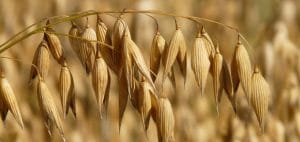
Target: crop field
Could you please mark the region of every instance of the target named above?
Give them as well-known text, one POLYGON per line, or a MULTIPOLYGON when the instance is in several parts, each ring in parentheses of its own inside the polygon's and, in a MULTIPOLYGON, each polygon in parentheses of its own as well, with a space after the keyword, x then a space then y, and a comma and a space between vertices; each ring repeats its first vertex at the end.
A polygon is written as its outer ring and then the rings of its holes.
POLYGON ((44 0, 0 0, 0 142, 147 142, 300 142, 300 1, 296 0, 166 0, 44 0))

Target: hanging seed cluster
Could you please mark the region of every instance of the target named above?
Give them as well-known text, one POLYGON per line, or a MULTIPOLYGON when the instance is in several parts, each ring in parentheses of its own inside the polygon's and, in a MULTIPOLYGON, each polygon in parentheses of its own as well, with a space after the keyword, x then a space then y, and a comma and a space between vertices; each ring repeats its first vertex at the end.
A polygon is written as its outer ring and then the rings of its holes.
MULTIPOLYGON (((210 75, 213 80, 213 95, 216 105, 217 111, 222 98, 223 90, 230 101, 235 112, 237 111, 237 103, 236 97, 238 88, 241 84, 242 88, 249 103, 253 108, 260 126, 264 127, 265 118, 268 111, 268 102, 270 94, 270 88, 257 67, 253 71, 249 56, 245 47, 239 39, 235 47, 232 60, 230 64, 226 63, 218 45, 213 43, 210 37, 203 27, 198 32, 192 45, 191 50, 189 50, 183 32, 177 24, 175 30, 168 43, 160 32, 156 31, 152 41, 149 67, 144 57, 140 48, 131 37, 130 30, 122 15, 117 18, 111 30, 107 28, 100 15, 97 16, 95 31, 89 24, 88 19, 82 25, 71 21, 71 27, 69 31, 68 36, 71 47, 76 54, 87 74, 91 76, 91 82, 100 116, 102 118, 107 115, 109 100, 111 80, 111 73, 116 74, 118 82, 119 102, 119 127, 121 127, 122 121, 128 102, 130 102, 139 114, 144 127, 145 131, 148 129, 151 118, 154 120, 157 128, 159 142, 175 142, 174 132, 175 121, 171 102, 162 91, 158 90, 155 83, 160 72, 162 72, 162 83, 168 77, 175 83, 175 63, 178 63, 181 74, 186 83, 189 63, 191 67, 193 75, 201 95, 206 95, 207 82, 210 75), (188 63, 187 51, 191 51, 191 59, 188 63)), ((48 88, 46 82, 51 59, 51 55, 61 67, 59 78, 59 94, 64 117, 65 118, 71 110, 76 119, 76 88, 71 69, 68 65, 61 42, 52 26, 48 26, 45 30, 44 37, 35 52, 30 73, 30 83, 33 84, 35 79, 37 88, 36 93, 42 115, 50 135, 53 128, 57 128, 62 136, 64 136, 63 125, 58 106, 56 106, 52 94, 48 88)), ((11 112, 20 126, 24 126, 19 108, 12 89, 2 73, 1 75, 0 89, 0 109, 2 120, 5 120, 8 111, 11 112)), ((48 20, 46 25, 52 24, 48 20)))

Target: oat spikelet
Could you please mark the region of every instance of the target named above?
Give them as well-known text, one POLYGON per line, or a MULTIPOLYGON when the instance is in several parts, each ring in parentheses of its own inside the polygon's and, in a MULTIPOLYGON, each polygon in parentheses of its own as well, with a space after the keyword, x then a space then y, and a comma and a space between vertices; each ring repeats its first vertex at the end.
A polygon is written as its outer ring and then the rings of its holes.
POLYGON ((129 85, 128 87, 127 82, 125 74, 122 71, 121 74, 119 76, 119 81, 118 79, 119 87, 119 129, 120 131, 123 116, 125 111, 128 99, 129 94, 128 89, 129 85))
POLYGON ((237 63, 235 59, 236 59, 236 54, 234 54, 233 57, 233 59, 231 63, 231 70, 230 75, 231 73, 232 81, 233 89, 234 93, 236 93, 238 89, 240 82, 240 80, 237 69, 238 67, 237 68, 237 63))
POLYGON ((121 75, 123 74, 126 76, 124 76, 126 80, 126 84, 128 85, 127 89, 128 95, 131 95, 132 93, 132 89, 133 89, 135 84, 134 83, 134 63, 129 50, 129 46, 132 46, 132 44, 130 44, 131 40, 128 36, 125 35, 124 38, 124 47, 122 55, 122 60, 121 75))
POLYGON ((2 121, 5 121, 6 119, 7 114, 8 110, 7 106, 4 104, 4 99, 1 98, 0 101, 0 113, 2 121))
POLYGON ((255 67, 254 72, 252 75, 251 80, 251 85, 252 89, 251 93, 252 93, 251 97, 251 101, 252 107, 253 107, 260 125, 261 129, 264 130, 264 120, 266 117, 268 110, 268 105, 270 93, 271 93, 270 88, 268 84, 264 78, 261 74, 259 69, 257 68, 259 67, 255 67))
POLYGON ((144 125, 144 128, 146 131, 149 125, 150 116, 151 104, 151 95, 154 95, 154 93, 151 86, 148 82, 143 79, 141 83, 140 81, 140 87, 138 89, 137 102, 138 110, 140 114, 144 125))
POLYGON ((232 74, 234 87, 235 91, 237 90, 239 79, 246 94, 248 101, 250 100, 251 89, 250 84, 252 71, 250 59, 248 53, 243 44, 239 40, 237 44, 235 49, 233 58, 232 63, 232 70, 231 68, 232 74))
MULTIPOLYGON (((50 55, 48 46, 46 41, 44 39, 39 45, 35 52, 35 54, 32 63, 33 64, 36 66, 37 66, 38 69, 42 78, 45 78, 47 76, 49 68, 50 60, 50 55)), ((30 77, 30 81, 36 77, 38 73, 37 72, 36 68, 32 67, 31 66, 30 77)))
POLYGON ((151 48, 150 57, 150 67, 151 71, 156 75, 151 74, 152 80, 155 81, 158 74, 161 60, 161 57, 167 45, 164 38, 163 38, 159 32, 157 32, 153 39, 151 48))
POLYGON ((217 111, 219 114, 218 109, 218 104, 220 103, 222 95, 223 87, 223 58, 219 51, 219 49, 220 48, 216 47, 216 51, 214 56, 213 59, 212 66, 213 82, 214 94, 215 102, 217 106, 217 111))
POLYGON ((59 83, 60 94, 62 107, 63 109, 64 116, 65 118, 69 111, 69 108, 71 108, 74 115, 76 118, 76 112, 75 95, 74 82, 73 77, 71 73, 71 72, 67 66, 67 65, 66 61, 63 61, 63 65, 61 66, 60 77, 60 85, 59 83))
POLYGON ((45 122, 44 122, 46 127, 47 127, 49 133, 51 136, 51 128, 53 128, 53 126, 57 127, 62 136, 64 135, 61 118, 60 119, 59 113, 55 105, 55 103, 49 90, 42 78, 39 78, 37 89, 37 93, 38 101, 43 117, 45 122))
POLYGON ((207 77, 209 72, 210 66, 209 56, 205 47, 205 41, 204 37, 203 37, 198 34, 196 38, 195 39, 192 49, 191 62, 191 66, 195 76, 196 81, 201 91, 201 95, 204 94, 204 91, 206 84, 207 77))
POLYGON ((103 112, 105 109, 104 103, 104 99, 106 94, 106 90, 110 88, 108 88, 109 86, 109 71, 107 66, 103 58, 99 57, 96 58, 94 66, 92 73, 92 81, 93 87, 96 97, 98 105, 101 118, 103 117, 103 112))
MULTIPOLYGON (((184 60, 186 56, 184 55, 186 54, 184 50, 185 49, 186 49, 185 41, 183 35, 182 31, 179 29, 177 29, 173 35, 169 45, 165 52, 163 56, 163 62, 164 68, 163 75, 163 79, 164 81, 166 77, 170 72, 173 65, 176 60, 176 58, 177 56, 179 60, 177 61, 182 61, 181 63, 179 62, 180 66, 184 67, 183 66, 184 60)), ((181 69, 183 69, 182 67, 181 69)))
MULTIPOLYGON (((139 71, 151 85, 155 90, 155 86, 153 82, 150 74, 150 70, 148 68, 140 50, 135 43, 131 40, 127 34, 124 37, 124 50, 128 50, 129 52, 130 57, 136 66, 139 71)), ((124 53, 126 56, 125 52, 124 53)))
POLYGON ((108 109, 109 97, 110 90, 111 78, 109 71, 109 69, 107 69, 108 75, 108 79, 106 88, 105 93, 103 104, 104 115, 107 116, 108 109))
POLYGON ((77 29, 78 27, 80 31, 83 31, 88 25, 89 22, 88 19, 89 21, 88 17, 84 17, 82 18, 77 18, 72 21, 77 27, 77 29))
MULTIPOLYGON (((99 15, 97 17, 96 29, 97 41, 104 43, 106 39, 107 28, 106 26, 104 22, 103 24, 103 22, 99 15)), ((99 48, 100 46, 101 48, 105 46, 103 44, 99 44, 99 48)))
POLYGON ((77 37, 79 37, 79 30, 77 26, 72 22, 71 23, 72 25, 69 31, 69 36, 70 34, 69 39, 69 41, 71 45, 72 48, 76 54, 79 58, 80 59, 81 59, 79 51, 79 43, 80 43, 78 38, 74 38, 77 37))
POLYGON ((94 29, 89 26, 87 26, 84 31, 80 34, 80 37, 83 38, 79 40, 79 52, 81 61, 85 67, 87 73, 90 73, 92 69, 94 60, 95 60, 96 46, 96 42, 91 42, 97 40, 96 31, 95 33, 94 29))
POLYGON ((227 95, 228 99, 229 99, 234 110, 235 113, 237 108, 236 103, 236 99, 235 101, 236 97, 234 91, 232 78, 229 67, 225 61, 224 59, 223 62, 223 83, 224 89, 227 95))
POLYGON ((130 99, 131 103, 136 110, 138 111, 139 110, 139 106, 137 105, 139 105, 138 98, 139 100, 138 96, 139 98, 139 93, 141 82, 135 82, 135 89, 133 89, 133 93, 131 95, 130 99))
POLYGON ((17 103, 17 100, 14 94, 13 90, 8 81, 5 77, 3 73, 1 73, 0 92, 0 96, 2 104, 1 107, 1 112, 4 112, 4 120, 7 113, 7 110, 9 110, 12 114, 18 123, 21 127, 23 130, 24 126, 22 118, 19 107, 17 103), (5 109, 2 109, 3 108, 5 109))
POLYGON ((170 101, 166 98, 159 98, 157 102, 157 107, 155 111, 156 112, 154 118, 155 116, 155 120, 157 127, 158 134, 158 138, 159 142, 173 142, 175 141, 174 134, 175 121, 172 108, 170 101))
POLYGON ((186 51, 187 49, 185 40, 183 35, 181 31, 180 33, 181 33, 179 37, 179 52, 178 50, 177 60, 182 74, 184 78, 184 84, 186 83, 187 71, 187 51, 186 51))
POLYGON ((58 37, 54 33, 55 31, 51 28, 47 28, 46 31, 45 35, 44 35, 47 42, 49 46, 50 51, 55 60, 59 63, 61 63, 63 60, 63 51, 61 43, 58 37))
POLYGON ((105 61, 110 68, 116 73, 118 72, 117 68, 113 61, 112 56, 113 52, 111 48, 104 45, 105 44, 101 44, 101 43, 105 43, 106 44, 111 45, 111 38, 108 30, 106 26, 101 19, 99 15, 98 15, 97 19, 96 32, 98 42, 102 42, 97 44, 97 49, 100 50, 102 56, 105 61))
MULTIPOLYGON (((121 56, 123 45, 123 38, 125 31, 129 29, 126 23, 122 18, 123 17, 119 17, 114 24, 112 36, 112 45, 114 48, 112 56, 114 64, 117 66, 118 70, 122 67, 121 66, 119 59, 121 58, 121 56)), ((128 34, 129 38, 131 38, 130 34, 128 34)))
POLYGON ((208 52, 210 61, 212 61, 213 57, 215 53, 215 50, 214 45, 210 37, 206 31, 205 31, 204 27, 202 27, 201 32, 201 36, 204 37, 206 46, 205 45, 207 52, 208 52))

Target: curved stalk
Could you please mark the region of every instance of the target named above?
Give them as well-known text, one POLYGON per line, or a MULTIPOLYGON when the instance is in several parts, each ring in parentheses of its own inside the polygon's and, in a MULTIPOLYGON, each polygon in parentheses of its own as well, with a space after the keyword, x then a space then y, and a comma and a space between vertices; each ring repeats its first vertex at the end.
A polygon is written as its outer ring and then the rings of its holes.
POLYGON ((232 30, 238 33, 241 37, 247 44, 250 47, 249 43, 239 31, 238 29, 229 25, 213 20, 205 18, 190 16, 179 15, 165 12, 157 10, 131 10, 125 9, 121 11, 98 11, 92 10, 81 12, 76 13, 68 15, 55 16, 43 19, 38 22, 31 25, 25 28, 25 29, 18 33, 2 44, 0 46, 0 53, 1 53, 7 49, 8 49, 17 43, 21 41, 34 34, 39 33, 45 28, 53 26, 66 22, 71 21, 76 19, 93 15, 102 14, 115 14, 136 13, 153 14, 167 16, 173 17, 182 18, 194 21, 197 20, 205 22, 212 23, 219 25, 232 30), (46 21, 46 20, 50 20, 51 22, 50 24, 46 25, 40 25, 46 21))

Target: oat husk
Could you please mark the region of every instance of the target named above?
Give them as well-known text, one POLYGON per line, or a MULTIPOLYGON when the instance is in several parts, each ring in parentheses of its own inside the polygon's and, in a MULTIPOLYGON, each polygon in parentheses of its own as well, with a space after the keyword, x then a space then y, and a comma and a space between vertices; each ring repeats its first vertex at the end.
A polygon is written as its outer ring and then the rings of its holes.
POLYGON ((210 64, 209 55, 206 49, 206 46, 204 37, 203 37, 198 34, 196 38, 195 39, 192 49, 191 58, 191 64, 192 70, 194 73, 197 84, 200 87, 201 95, 204 94, 204 90, 205 88, 208 75, 210 67, 210 64))
MULTIPOLYGON (((94 67, 92 73, 92 81, 93 87, 96 97, 98 105, 101 118, 103 117, 103 113, 106 112, 106 106, 104 105, 105 101, 104 101, 106 96, 107 97, 106 95, 108 95, 107 90, 109 90, 109 70, 103 58, 99 57, 99 55, 96 55, 98 56, 96 60, 95 61, 94 67)), ((97 53, 99 54, 99 52, 97 53)))
POLYGON ((150 68, 152 72, 151 76, 153 81, 155 81, 159 71, 160 67, 161 60, 164 49, 166 49, 167 44, 166 44, 165 40, 159 32, 157 32, 153 39, 151 48, 150 57, 150 68))
POLYGON ((105 61, 110 68, 116 73, 118 73, 118 69, 116 65, 113 60, 113 49, 103 44, 112 45, 110 32, 105 24, 102 20, 98 14, 97 20, 96 31, 98 43, 97 44, 97 49, 100 50, 102 56, 105 61))
POLYGON ((171 39, 169 46, 165 50, 162 61, 163 61, 164 68, 163 75, 163 79, 164 81, 166 77, 171 71, 171 69, 177 58, 178 63, 185 79, 186 79, 186 71, 187 67, 186 60, 187 62, 186 55, 186 45, 184 37, 182 32, 178 27, 174 33, 171 39))
POLYGON ((251 78, 251 94, 251 101, 250 101, 253 108, 257 117, 259 123, 262 130, 264 130, 264 126, 266 117, 268 110, 269 97, 271 93, 270 88, 268 84, 264 78, 261 74, 259 69, 257 68, 259 67, 255 67, 254 71, 251 78))
POLYGON ((50 51, 55 60, 59 63, 62 63, 63 59, 63 51, 61 43, 58 37, 55 33, 54 29, 50 28, 46 28, 46 31, 44 37, 45 35, 45 40, 46 40, 49 46, 50 51))
POLYGON ((71 27, 68 34, 70 35, 69 37, 69 41, 71 46, 73 50, 76 54, 81 61, 81 59, 79 50, 79 34, 80 30, 79 29, 75 24, 74 22, 71 22, 71 27), (78 38, 76 38, 77 36, 78 38))
MULTIPOLYGON (((129 29, 126 23, 122 18, 123 17, 119 17, 114 24, 112 35, 112 45, 114 48, 112 55, 112 57, 113 61, 116 66, 118 71, 119 71, 122 65, 119 60, 121 58, 123 50, 123 39, 125 31, 129 32, 129 29)), ((130 33, 126 35, 131 39, 130 33)))
POLYGON ((38 70, 41 76, 43 78, 45 78, 47 76, 49 68, 50 60, 50 55, 48 45, 46 41, 44 39, 39 45, 35 52, 32 63, 33 64, 38 68, 37 72, 36 68, 32 66, 31 68, 30 75, 30 84, 33 78, 34 79, 38 74, 38 70))
POLYGON ((60 77, 60 81, 59 86, 61 101, 62 106, 64 115, 64 119, 65 118, 69 111, 69 109, 70 107, 72 111, 74 116, 76 117, 76 112, 75 95, 74 82, 73 77, 69 68, 68 67, 66 62, 64 61, 63 60, 63 65, 61 66, 60 77))
POLYGON ((224 89, 229 100, 230 100, 232 107, 235 113, 237 109, 236 102, 236 92, 235 94, 233 84, 232 77, 230 71, 230 69, 228 65, 225 61, 224 59, 223 62, 223 83, 224 89))
POLYGON ((129 95, 128 87, 127 82, 126 76, 122 71, 121 74, 120 74, 118 79, 119 89, 119 130, 120 132, 123 117, 126 107, 129 95))
POLYGON ((53 135, 51 131, 53 127, 57 127, 59 131, 63 138, 64 135, 61 118, 60 118, 58 110, 56 107, 55 102, 50 91, 45 83, 42 78, 39 77, 38 83, 37 86, 37 91, 38 103, 44 119, 45 126, 47 127, 49 135, 53 135))
POLYGON ((8 111, 10 111, 22 129, 24 128, 24 126, 20 110, 18 104, 18 103, 13 90, 8 81, 5 77, 3 73, 1 73, 0 91, 0 110, 3 122, 5 119, 8 111))
POLYGON ((214 56, 216 51, 215 50, 214 45, 210 37, 206 31, 204 27, 202 27, 201 32, 201 36, 204 37, 205 44, 206 46, 205 45, 207 52, 208 52, 210 61, 212 62, 213 56, 214 56))
POLYGON ((144 125, 144 129, 147 130, 149 125, 151 113, 150 114, 152 106, 151 101, 151 96, 155 94, 151 86, 148 82, 143 79, 139 86, 138 90, 137 99, 137 104, 138 112, 140 113, 141 117, 142 120, 144 125))
POLYGON ((97 40, 97 36, 96 33, 92 27, 87 26, 81 34, 80 32, 80 38, 82 38, 78 40, 79 42, 79 51, 80 59, 85 68, 87 73, 90 73, 92 70, 95 58, 96 48, 96 42, 93 42, 97 40))
POLYGON ((219 115, 218 106, 221 100, 223 89, 223 58, 219 51, 219 49, 220 48, 216 47, 216 51, 214 57, 213 56, 212 68, 213 86, 214 90, 214 94, 215 102, 217 106, 217 111, 219 115))
POLYGON ((154 107, 153 114, 152 116, 154 119, 157 127, 158 139, 159 142, 174 142, 175 140, 174 133, 175 121, 173 112, 172 107, 170 102, 167 98, 161 97, 163 98, 159 98, 156 103, 156 107, 154 107))
POLYGON ((244 91, 248 100, 249 101, 251 97, 251 89, 250 85, 252 70, 250 59, 247 51, 243 44, 239 41, 238 42, 235 48, 234 54, 231 65, 231 70, 232 74, 233 84, 235 92, 237 91, 239 82, 240 81, 242 85, 244 91))

